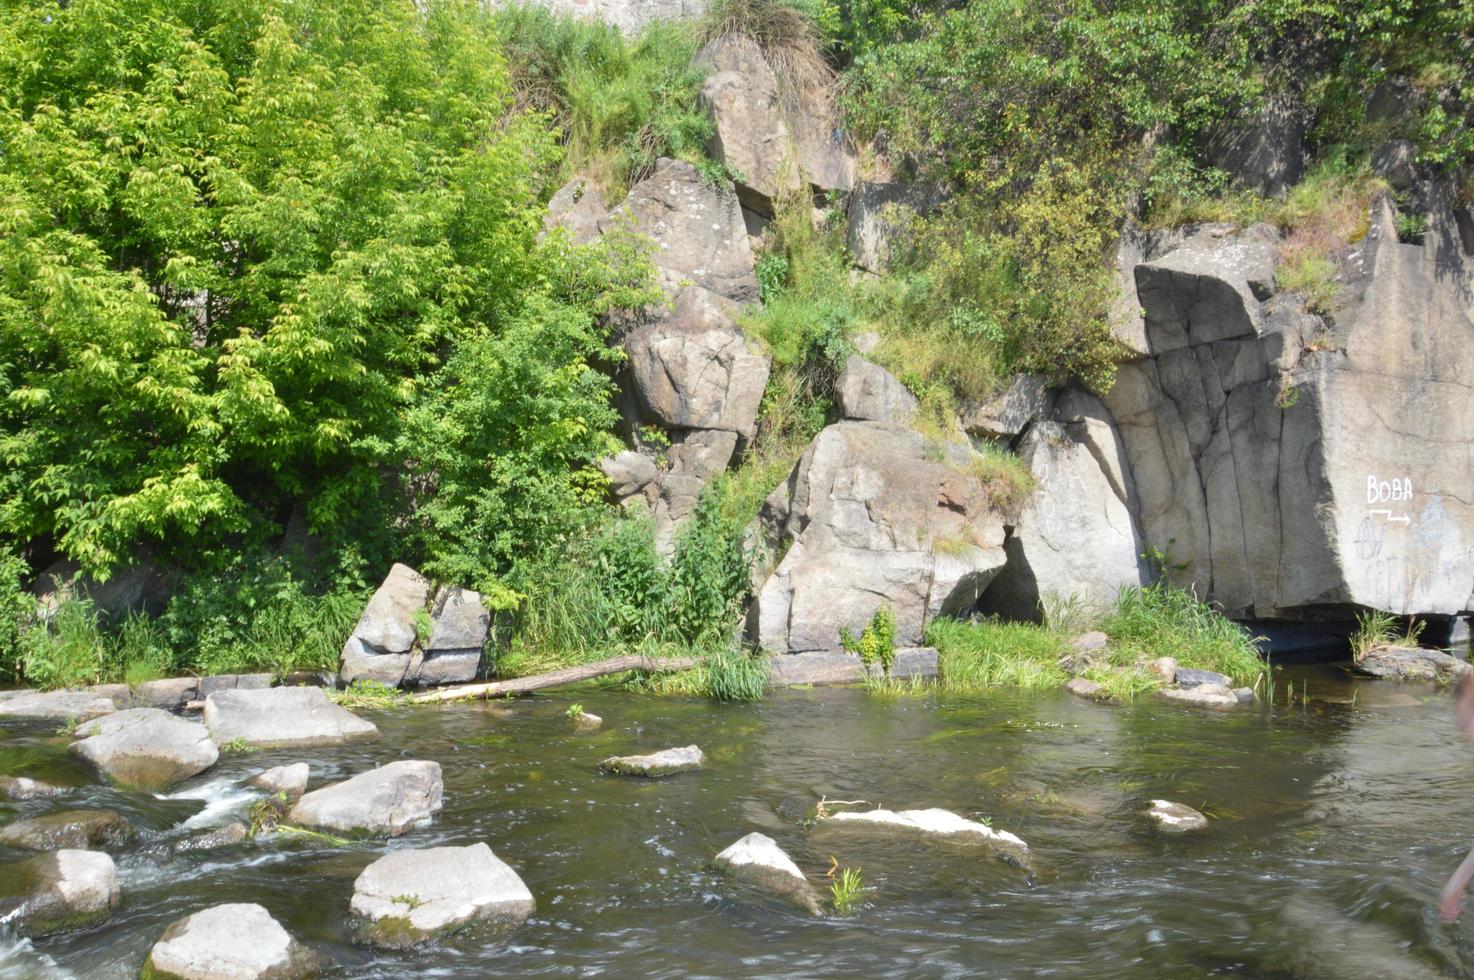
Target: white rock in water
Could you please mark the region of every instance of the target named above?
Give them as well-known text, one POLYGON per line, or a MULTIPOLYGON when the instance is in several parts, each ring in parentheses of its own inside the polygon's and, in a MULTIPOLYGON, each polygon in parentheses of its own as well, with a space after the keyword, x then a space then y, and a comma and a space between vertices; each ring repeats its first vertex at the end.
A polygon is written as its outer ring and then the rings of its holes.
POLYGON ((257 690, 226 690, 210 694, 205 703, 203 720, 216 743, 222 745, 239 739, 249 746, 295 746, 329 744, 378 733, 376 726, 331 701, 321 689, 313 687, 279 687, 257 690))
POLYGON ((143 970, 144 975, 193 980, 292 980, 315 975, 323 959, 295 939, 259 904, 233 903, 214 906, 180 919, 169 926, 152 949, 143 970))
POLYGON ((432 761, 400 760, 305 794, 288 813, 286 823, 340 832, 355 832, 399 836, 442 808, 443 780, 440 764, 432 761))
POLYGON ((289 801, 295 801, 304 794, 308 782, 310 771, 308 763, 300 762, 293 764, 275 767, 262 772, 249 780, 249 784, 273 794, 284 793, 289 801))
POLYGON ((467 846, 394 851, 369 865, 356 880, 350 910, 367 921, 362 935, 376 946, 405 948, 476 921, 512 928, 526 920, 534 908, 533 896, 515 871, 494 855, 486 843, 467 846))
POLYGON ((0 720, 69 722, 75 720, 87 720, 117 711, 117 705, 112 699, 91 692, 77 691, 51 691, 47 692, 25 691, 4 699, 0 699, 0 720))
POLYGON ((705 758, 698 746, 690 745, 685 747, 668 749, 646 755, 615 757, 607 758, 599 763, 599 768, 606 773, 650 777, 659 777, 684 772, 698 770, 704 767, 705 758))
POLYGON ((824 820, 821 825, 838 829, 893 830, 922 834, 930 838, 967 843, 981 843, 995 850, 1003 859, 1027 867, 1029 851, 1027 844, 1020 838, 1008 831, 998 831, 980 822, 969 820, 944 809, 931 808, 922 810, 891 811, 884 809, 860 812, 840 812, 824 820))
POLYGON ((0 799, 21 800, 61 795, 67 792, 66 788, 22 776, 18 777, 0 775, 0 799))
POLYGON ((136 708, 110 714, 83 724, 75 731, 79 739, 71 745, 71 751, 85 759, 118 784, 147 790, 157 790, 204 771, 216 763, 219 752, 204 725, 184 719, 157 708, 136 708))
POLYGON ((1201 812, 1182 804, 1159 799, 1152 801, 1146 815, 1162 832, 1177 833, 1206 829, 1208 825, 1208 819, 1201 812))
POLYGON ((114 861, 107 854, 89 850, 63 849, 0 868, 0 920, 22 937, 40 936, 85 926, 106 918, 119 899, 119 888, 114 861))
POLYGON ((816 894, 799 868, 774 840, 761 833, 753 832, 742 838, 718 854, 714 860, 716 864, 729 872, 739 882, 770 892, 815 914, 821 910, 816 894))

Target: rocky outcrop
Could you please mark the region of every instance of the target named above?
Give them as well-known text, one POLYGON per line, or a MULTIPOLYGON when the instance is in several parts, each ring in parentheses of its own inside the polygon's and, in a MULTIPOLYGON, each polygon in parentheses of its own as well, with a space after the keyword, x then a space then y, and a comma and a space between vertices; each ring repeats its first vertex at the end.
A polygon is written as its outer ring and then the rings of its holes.
POLYGON ((426 686, 467 681, 476 678, 491 619, 479 593, 453 586, 435 590, 429 581, 409 567, 396 563, 370 600, 341 652, 340 675, 345 683, 365 679, 389 686, 426 686))
POLYGON ((260 690, 237 690, 217 692, 206 700, 202 720, 218 746, 238 741, 250 747, 323 745, 376 735, 377 727, 331 701, 321 689, 308 687, 283 687, 260 690))
POLYGON ((1209 140, 1208 155, 1214 166, 1228 173, 1234 186, 1253 190, 1266 195, 1281 195, 1304 175, 1308 157, 1305 147, 1308 111, 1292 97, 1283 94, 1272 98, 1267 106, 1254 117, 1225 126, 1209 140))
POLYGON ((33 818, 15 821, 0 828, 0 845, 35 851, 110 849, 122 847, 134 838, 135 831, 125 818, 115 812, 107 810, 76 809, 56 812, 33 818))
POLYGON ((606 758, 599 763, 599 769, 604 773, 655 778, 702 769, 705 764, 705 756, 695 744, 683 747, 668 749, 645 755, 621 756, 606 758))
POLYGON ((955 843, 984 845, 1006 862, 1025 867, 1029 864, 1029 848, 1023 840, 1010 832, 996 830, 984 823, 966 819, 945 809, 932 808, 920 810, 893 811, 885 809, 839 812, 819 822, 818 827, 828 830, 860 831, 920 836, 924 838, 955 843))
POLYGON ((770 495, 759 518, 769 549, 782 557, 749 608, 749 636, 770 652, 839 651, 841 628, 859 634, 883 604, 895 615, 897 646, 919 646, 926 623, 935 616, 969 610, 1005 562, 1003 525, 974 469, 976 456, 970 446, 929 441, 913 430, 875 422, 841 422, 824 429, 803 455, 786 482, 770 495))
POLYGON ((325 965, 325 958, 293 938, 262 906, 252 903, 233 903, 213 906, 173 922, 152 948, 143 969, 144 977, 174 980, 291 980, 313 976, 325 965))
POLYGON ((22 691, 0 699, 0 722, 58 722, 63 723, 87 720, 114 712, 118 708, 113 699, 90 692, 78 691, 22 691))
POLYGON ((771 837, 755 832, 747 835, 717 854, 714 860, 715 865, 730 874, 734 880, 792 903, 813 914, 820 913, 818 896, 799 868, 771 837))
POLYGON ((309 763, 301 762, 268 769, 251 778, 248 784, 274 795, 283 794, 290 803, 297 800, 305 793, 310 773, 309 763))
POLYGON ((599 190, 585 177, 575 177, 556 192, 550 200, 544 223, 545 234, 556 228, 562 228, 574 244, 586 245, 598 238, 600 233, 599 223, 608 213, 599 190))
POLYGON ((86 927, 106 918, 118 903, 120 894, 115 864, 108 854, 90 850, 64 849, 0 867, 0 921, 20 937, 37 937, 86 927))
POLYGON ((655 462, 645 454, 630 450, 625 450, 599 461, 600 470, 610 482, 610 491, 616 499, 621 502, 641 495, 646 488, 654 484, 660 472, 655 462))
POLYGON ((1151 801, 1149 808, 1145 812, 1145 816, 1158 830, 1168 833, 1184 833, 1208 828, 1208 820, 1202 813, 1183 804, 1160 799, 1151 801))
POLYGON ((858 355, 849 355, 836 385, 838 406, 841 416, 847 420, 874 421, 908 425, 914 420, 919 406, 916 397, 897 379, 883 368, 858 355))
POLYGON ((395 851, 374 861, 356 879, 350 907, 353 914, 365 920, 360 933, 373 945, 390 948, 407 948, 475 923, 511 928, 524 922, 534 908, 533 896, 518 875, 483 842, 468 846, 395 851))
POLYGON ((399 836, 442 809, 443 779, 440 764, 432 761, 400 760, 305 794, 288 812, 286 821, 291 824, 337 832, 399 836))
POLYGON ((1474 416, 1453 407, 1468 404, 1468 378, 1474 375, 1471 275, 1449 217, 1435 214, 1421 244, 1399 243, 1390 205, 1377 204, 1369 234, 1343 261, 1340 287, 1329 320, 1307 315, 1294 296, 1275 295, 1276 235, 1268 228, 1199 230, 1169 252, 1134 269, 1151 356, 1122 365, 1107 402, 1118 423, 1138 499, 1137 515, 1145 542, 1182 564, 1172 577, 1220 603, 1236 617, 1295 618, 1365 606, 1402 614, 1455 614, 1468 606, 1474 577, 1474 504, 1467 492, 1474 461, 1474 416))
POLYGON ((624 202, 599 223, 602 234, 627 226, 649 237, 655 243, 652 258, 661 287, 672 297, 689 282, 738 303, 756 302, 759 297, 753 257, 739 200, 730 182, 710 183, 689 163, 662 158, 651 175, 633 187, 624 202))
POLYGON ((158 790, 203 771, 215 764, 219 754, 207 728, 198 722, 189 721, 156 708, 135 708, 102 717, 79 726, 71 750, 101 771, 116 784, 146 790, 158 790))
POLYGON ((985 402, 966 406, 962 412, 961 423, 966 433, 978 437, 1004 441, 1016 439, 1032 421, 1048 417, 1053 406, 1055 393, 1044 376, 1036 374, 1020 374, 1015 377, 1004 390, 985 402))

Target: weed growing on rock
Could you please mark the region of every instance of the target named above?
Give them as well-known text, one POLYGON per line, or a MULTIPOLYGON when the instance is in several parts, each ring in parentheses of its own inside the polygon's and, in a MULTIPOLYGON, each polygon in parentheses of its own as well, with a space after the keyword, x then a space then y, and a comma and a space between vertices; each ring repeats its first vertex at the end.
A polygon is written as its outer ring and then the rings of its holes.
POLYGON ((354 681, 345 688, 327 692, 329 698, 345 708, 352 709, 368 709, 393 707, 407 702, 409 696, 404 692, 371 679, 360 679, 354 681))
POLYGON ((1426 624, 1421 621, 1411 621, 1404 629, 1398 617, 1375 610, 1370 610, 1357 615, 1357 628, 1351 637, 1351 646, 1354 660, 1359 661, 1375 648, 1386 647, 1414 648, 1418 646, 1419 638, 1426 624))
POLYGON ((847 651, 858 655, 867 669, 879 667, 883 675, 889 676, 894 659, 896 628, 894 610, 887 604, 882 604, 875 612, 859 637, 855 637, 847 627, 841 627, 840 634, 841 645, 847 651))
POLYGON ((1197 598, 1193 593, 1162 582, 1146 586, 1122 588, 1113 609, 1100 628, 1110 637, 1112 663, 1130 663, 1167 656, 1175 659, 1180 666, 1220 671, 1239 683, 1251 684, 1268 669, 1251 635, 1212 605, 1197 598))
POLYGON ((848 915, 862 898, 865 891, 861 869, 857 867, 846 867, 838 870, 837 874, 831 871, 833 880, 830 887, 832 903, 836 913, 840 915, 848 915))

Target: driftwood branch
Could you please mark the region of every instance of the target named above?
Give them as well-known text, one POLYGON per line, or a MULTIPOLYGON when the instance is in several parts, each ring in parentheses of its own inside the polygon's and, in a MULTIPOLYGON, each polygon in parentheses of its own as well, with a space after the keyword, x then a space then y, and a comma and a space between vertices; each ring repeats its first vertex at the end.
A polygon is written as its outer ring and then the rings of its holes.
POLYGON ((690 668, 701 662, 695 657, 658 658, 640 654, 629 654, 582 666, 567 668, 546 673, 494 682, 451 686, 415 695, 411 700, 416 703, 429 703, 459 700, 469 698, 492 698, 513 696, 539 690, 561 686, 611 674, 635 670, 650 673, 672 672, 690 668))

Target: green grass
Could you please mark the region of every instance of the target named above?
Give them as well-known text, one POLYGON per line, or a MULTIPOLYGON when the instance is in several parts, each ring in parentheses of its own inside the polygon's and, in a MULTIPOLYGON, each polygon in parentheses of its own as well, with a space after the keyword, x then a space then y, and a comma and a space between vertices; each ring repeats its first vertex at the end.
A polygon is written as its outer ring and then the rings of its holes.
POLYGON ((950 692, 978 692, 1000 687, 1014 687, 1031 690, 1051 689, 1062 685, 1068 678, 1057 662, 1064 651, 1064 642, 1058 634, 1031 624, 984 620, 969 623, 945 618, 933 621, 926 629, 926 642, 938 650, 941 685, 950 692))
POLYGON ((406 693, 373 680, 362 679, 354 681, 343 689, 327 691, 328 698, 347 709, 386 708, 405 703, 409 697, 406 693))
POLYGON ((842 869, 834 876, 830 887, 832 904, 837 915, 848 915, 862 898, 865 891, 861 869, 857 867, 847 867, 842 869))
POLYGON ((1416 648, 1425 624, 1421 621, 1410 622, 1404 629, 1398 617, 1375 610, 1369 610, 1357 616, 1357 628, 1351 637, 1353 659, 1359 661, 1375 647, 1388 647, 1416 648))
POLYGON ((1243 684, 1251 684, 1268 669, 1250 634, 1192 593, 1163 583, 1125 588, 1119 593, 1113 611, 1100 626, 1109 637, 1112 663, 1125 663, 1172 656, 1180 666, 1218 671, 1243 684))

